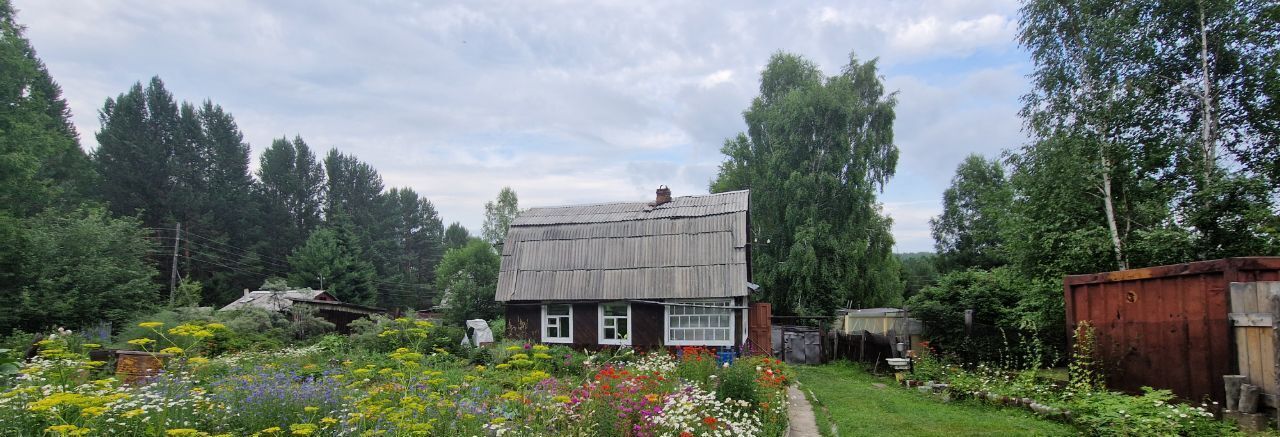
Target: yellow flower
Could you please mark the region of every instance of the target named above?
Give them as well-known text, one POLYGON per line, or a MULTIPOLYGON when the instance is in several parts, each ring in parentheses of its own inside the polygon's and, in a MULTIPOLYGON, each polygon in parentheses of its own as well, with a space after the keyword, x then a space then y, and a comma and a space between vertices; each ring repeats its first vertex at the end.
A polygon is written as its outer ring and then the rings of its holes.
POLYGON ((537 359, 541 359, 545 360, 553 358, 551 356, 545 353, 538 352, 533 355, 533 358, 537 359))
POLYGON ((507 351, 517 351, 522 350, 522 347, 520 346, 512 345, 512 346, 505 347, 507 351))
POLYGON ((198 430, 189 428, 178 428, 176 429, 170 429, 166 431, 166 436, 192 436, 196 435, 200 433, 198 430))
POLYGON ((87 349, 94 349, 101 348, 101 344, 91 343, 84 343, 82 346, 87 349))
POLYGON ((75 425, 65 424, 63 425, 54 425, 45 429, 45 431, 55 433, 59 435, 74 436, 82 436, 88 434, 92 429, 79 427, 75 425))
POLYGON ((307 423, 308 424, 294 424, 290 425, 291 434, 301 436, 308 436, 312 434, 316 431, 317 427, 316 425, 307 423))
POLYGON ((269 434, 275 434, 280 432, 283 430, 279 427, 272 427, 261 430, 260 433, 269 434))
POLYGON ((145 413, 145 410, 138 408, 139 409, 134 409, 126 411, 121 415, 125 418, 131 418, 145 413))
POLYGON ((192 364, 193 365, 201 365, 206 364, 210 361, 206 358, 202 357, 192 357, 188 359, 188 363, 192 364))
POLYGON ((495 417, 489 422, 491 423, 497 425, 495 424, 500 424, 505 423, 506 419, 502 417, 495 417))
POLYGON ((219 323, 211 323, 205 326, 207 327, 207 328, 216 330, 225 329, 226 329, 226 325, 219 323))
POLYGON ((311 406, 307 406, 305 407, 304 408, 304 412, 308 412, 309 413, 318 411, 320 409, 317 407, 311 406))
POLYGON ((498 369, 507 369, 511 367, 511 365, 510 364, 502 363, 504 364, 499 364, 495 366, 498 369))
POLYGON ((321 423, 327 426, 336 424, 339 422, 337 419, 330 417, 325 417, 320 419, 321 423))
POLYGON ((165 324, 161 322, 150 321, 146 322, 139 323, 138 327, 139 326, 144 328, 153 329, 161 327, 165 324))
POLYGON ((81 409, 81 415, 85 417, 95 417, 101 415, 107 411, 107 409, 103 407, 98 407, 89 407, 81 409))
POLYGON ((155 340, 148 338, 138 338, 127 341, 128 344, 140 346, 144 346, 150 344, 155 343, 155 340))
POLYGON ((535 351, 546 351, 550 349, 548 346, 541 344, 537 344, 539 345, 535 345, 531 348, 535 351))
POLYGON ((184 349, 177 347, 168 347, 160 350, 161 353, 178 355, 183 353, 184 349))
POLYGON ((567 396, 563 395, 559 395, 554 397, 553 396, 552 400, 559 403, 569 403, 571 399, 567 396))

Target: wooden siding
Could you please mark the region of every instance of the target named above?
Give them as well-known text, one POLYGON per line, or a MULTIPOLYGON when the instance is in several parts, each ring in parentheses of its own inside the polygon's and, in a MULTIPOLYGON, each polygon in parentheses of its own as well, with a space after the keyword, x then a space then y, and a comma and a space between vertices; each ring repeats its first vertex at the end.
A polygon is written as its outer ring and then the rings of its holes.
POLYGON ((1088 321, 1096 328, 1097 349, 1106 367, 1108 384, 1117 389, 1137 391, 1143 386, 1169 389, 1184 399, 1198 401, 1207 397, 1223 403, 1225 397, 1222 376, 1237 373, 1238 367, 1229 317, 1228 283, 1272 279, 1280 274, 1280 257, 1254 257, 1206 261, 1105 273, 1068 276, 1063 280, 1068 330, 1072 330, 1083 321, 1088 321))
POLYGON ((541 325, 541 307, 537 305, 506 305, 506 312, 507 322, 506 329, 506 334, 507 338, 522 339, 537 341, 540 339, 541 325))
POLYGON ((746 296, 748 275, 748 191, 712 195, 679 197, 668 203, 654 207, 642 202, 603 204, 531 209, 522 213, 512 224, 502 249, 502 258, 495 298, 499 301, 602 300, 731 297, 746 296))
POLYGON ((664 344, 664 332, 665 326, 663 305, 633 302, 631 306, 632 317, 633 317, 631 330, 632 344, 636 348, 648 350, 660 347, 664 344))

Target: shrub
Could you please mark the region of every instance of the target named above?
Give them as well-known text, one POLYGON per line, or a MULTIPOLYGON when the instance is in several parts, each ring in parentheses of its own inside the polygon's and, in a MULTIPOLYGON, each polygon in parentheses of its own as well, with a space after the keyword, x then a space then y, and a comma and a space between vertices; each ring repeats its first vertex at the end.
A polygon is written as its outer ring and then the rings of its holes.
POLYGON ((744 360, 738 360, 720 372, 719 378, 720 384, 716 393, 719 400, 735 400, 746 401, 753 406, 758 404, 759 400, 756 368, 744 360))

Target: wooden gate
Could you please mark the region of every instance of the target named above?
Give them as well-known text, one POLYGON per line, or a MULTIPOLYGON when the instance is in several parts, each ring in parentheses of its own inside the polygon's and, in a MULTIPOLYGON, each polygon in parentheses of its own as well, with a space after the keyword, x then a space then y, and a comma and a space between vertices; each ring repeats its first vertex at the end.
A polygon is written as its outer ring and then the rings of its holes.
POLYGON ((1276 332, 1274 328, 1277 309, 1272 306, 1273 296, 1280 295, 1280 282, 1270 281, 1266 282, 1234 282, 1230 284, 1230 299, 1231 311, 1229 315, 1233 326, 1239 374, 1245 376, 1245 383, 1261 387, 1265 404, 1274 407, 1280 405, 1277 398, 1278 390, 1276 362, 1276 332))

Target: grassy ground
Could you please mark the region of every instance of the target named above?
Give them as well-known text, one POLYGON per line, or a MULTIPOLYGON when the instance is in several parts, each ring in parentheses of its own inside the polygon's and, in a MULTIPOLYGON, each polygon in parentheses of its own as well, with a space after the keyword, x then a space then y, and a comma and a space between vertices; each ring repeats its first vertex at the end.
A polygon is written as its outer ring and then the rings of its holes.
POLYGON ((945 403, 935 397, 899 387, 893 379, 871 375, 858 364, 836 363, 822 366, 802 366, 797 368, 802 390, 812 393, 816 400, 814 407, 820 429, 828 436, 833 421, 841 436, 878 435, 919 436, 1039 435, 1070 435, 1076 432, 1070 426, 1037 418, 1024 410, 993 407, 972 402, 957 402, 945 403))

